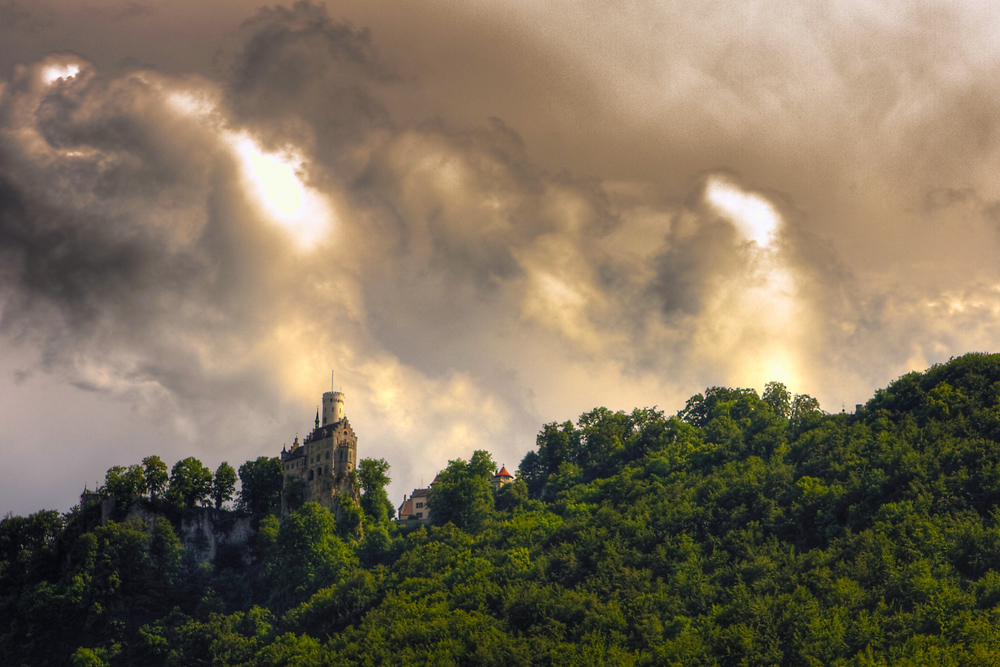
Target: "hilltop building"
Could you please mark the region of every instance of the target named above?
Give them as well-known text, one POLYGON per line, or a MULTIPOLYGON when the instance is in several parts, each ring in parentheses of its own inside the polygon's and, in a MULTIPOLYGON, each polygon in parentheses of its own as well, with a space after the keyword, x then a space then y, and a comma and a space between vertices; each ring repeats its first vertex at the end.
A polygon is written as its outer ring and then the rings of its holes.
POLYGON ((398 507, 396 521, 408 525, 412 525, 425 524, 430 525, 431 521, 431 512, 427 500, 428 490, 439 480, 436 475, 428 488, 422 488, 414 489, 409 498, 404 495, 403 503, 398 507))
POLYGON ((502 487, 515 481, 514 476, 509 473, 504 465, 502 464, 501 469, 496 474, 492 480, 492 484, 495 492, 500 490, 502 487))
MULTIPOLYGON (((304 502, 316 502, 333 511, 337 511, 337 496, 346 493, 357 499, 358 491, 350 477, 357 464, 357 437, 344 413, 344 393, 332 390, 322 395, 322 412, 317 410, 314 429, 300 444, 297 436, 290 450, 282 449, 281 460, 284 470, 284 489, 288 490, 290 485, 301 484, 304 502)), ((288 506, 283 492, 282 511, 287 514, 288 506)))
POLYGON ((414 489, 409 499, 404 494, 404 499, 397 512, 397 522, 409 524, 431 524, 431 515, 429 506, 427 503, 427 495, 428 489, 414 489))
MULTIPOLYGON (((409 498, 405 495, 402 503, 397 510, 397 522, 407 525, 431 524, 431 510, 427 500, 428 492, 433 485, 439 481, 436 475, 434 480, 428 488, 415 488, 409 498)), ((515 481, 514 476, 509 473, 504 464, 490 481, 495 492, 499 491, 502 487, 515 481)))

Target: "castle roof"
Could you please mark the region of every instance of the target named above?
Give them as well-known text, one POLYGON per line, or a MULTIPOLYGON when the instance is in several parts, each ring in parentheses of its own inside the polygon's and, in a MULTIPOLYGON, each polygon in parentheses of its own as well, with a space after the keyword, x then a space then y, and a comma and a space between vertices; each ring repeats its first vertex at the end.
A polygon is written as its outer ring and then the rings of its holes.
POLYGON ((505 467, 506 466, 502 466, 501 470, 496 474, 496 477, 502 477, 513 478, 513 475, 510 474, 505 467))
POLYGON ((282 452, 281 459, 285 461, 298 458, 303 458, 305 455, 305 447, 299 446, 287 452, 282 452))
POLYGON ((304 439, 304 444, 330 437, 338 428, 343 428, 343 430, 353 436, 354 432, 345 416, 340 421, 317 427, 304 439))

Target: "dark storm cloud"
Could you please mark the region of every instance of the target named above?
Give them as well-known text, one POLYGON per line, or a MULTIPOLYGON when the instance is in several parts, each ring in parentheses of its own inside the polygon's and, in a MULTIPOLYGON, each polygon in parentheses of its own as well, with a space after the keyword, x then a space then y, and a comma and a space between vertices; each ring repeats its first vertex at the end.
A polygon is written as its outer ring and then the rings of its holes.
POLYGON ((141 76, 105 81, 77 57, 67 53, 21 71, 0 99, 0 114, 6 121, 0 141, 0 253, 3 276, 2 329, 15 340, 41 348, 43 363, 79 386, 128 397, 142 405, 170 404, 179 417, 208 425, 229 421, 210 413, 222 403, 269 402, 275 397, 260 368, 237 366, 224 373, 207 371, 198 351, 205 341, 212 341, 217 355, 238 331, 253 332, 256 313, 248 292, 255 290, 266 301, 267 291, 246 264, 263 250, 247 239, 253 228, 236 222, 237 211, 209 191, 213 186, 224 194, 232 166, 194 145, 202 141, 198 128, 171 121, 153 79, 141 76), (67 76, 49 82, 59 72, 67 76))
MULTIPOLYGON (((10 299, 5 303, 0 325, 9 332, 13 330, 20 336, 33 332, 50 335, 63 328, 55 322, 32 322, 33 315, 53 311, 63 316, 65 330, 62 335, 89 335, 95 320, 102 316, 109 304, 125 305, 133 300, 133 295, 163 284, 164 274, 185 275, 186 266, 171 271, 164 263, 165 258, 159 245, 143 234, 127 236, 117 234, 106 219, 87 219, 82 216, 72 217, 41 202, 31 200, 0 180, 0 253, 3 257, 5 291, 10 299)), ((119 315, 128 316, 130 310, 126 306, 119 315)))
POLYGON ((240 29, 242 43, 227 65, 229 99, 236 119, 253 127, 261 135, 272 141, 295 140, 315 146, 317 158, 352 175, 357 164, 349 158, 353 147, 364 145, 373 130, 391 128, 390 117, 371 90, 374 85, 390 83, 393 79, 391 71, 380 59, 367 30, 356 30, 349 24, 332 20, 322 6, 298 1, 292 8, 277 7, 261 9, 254 17, 244 22, 240 29))
POLYGON ((0 0, 0 33, 27 32, 31 35, 48 26, 50 22, 30 12, 25 5, 17 0, 0 0))
MULTIPOLYGON (((738 247, 740 243, 733 226, 709 211, 704 203, 699 200, 694 202, 695 210, 687 208, 675 216, 664 251, 656 260, 656 278, 650 287, 667 319, 676 313, 684 315, 697 315, 702 309, 707 290, 711 289, 712 277, 729 272, 738 262, 738 247)), ((704 188, 699 186, 699 197, 704 188)))
POLYGON ((0 5, 0 24, 6 30, 11 30, 22 26, 29 21, 31 15, 20 3, 15 0, 4 0, 0 5))

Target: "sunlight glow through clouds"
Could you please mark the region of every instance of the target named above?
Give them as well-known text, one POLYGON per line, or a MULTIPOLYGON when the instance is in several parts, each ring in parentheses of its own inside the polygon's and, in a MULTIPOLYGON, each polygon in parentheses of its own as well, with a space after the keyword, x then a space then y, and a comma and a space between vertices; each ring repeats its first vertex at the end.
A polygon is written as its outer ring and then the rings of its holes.
POLYGON ((176 111, 187 116, 204 118, 210 116, 217 109, 217 101, 210 92, 180 89, 171 91, 165 95, 166 102, 176 111))
POLYGON ((771 245, 782 219, 771 203, 759 195, 744 192, 737 187, 719 178, 712 178, 706 189, 706 199, 721 214, 730 219, 747 241, 756 242, 762 249, 771 245))
POLYGON ((59 80, 64 79, 70 79, 76 77, 80 71, 80 67, 75 64, 67 64, 63 65, 52 65, 44 69, 42 73, 42 78, 48 86, 59 80))
POLYGON ((278 217, 291 218, 302 210, 304 196, 304 189, 296 174, 296 169, 301 166, 290 156, 263 153, 250 138, 244 135, 235 140, 235 149, 243 160, 251 178, 265 202, 278 217))
POLYGON ((283 154, 267 153, 246 133, 227 133, 233 150, 240 159, 245 185, 248 191, 266 217, 284 228, 302 248, 309 248, 319 240, 327 230, 332 217, 329 203, 318 191, 303 185, 300 178, 303 162, 300 156, 290 151, 283 154))
MULTIPOLYGON (((238 159, 244 190, 265 218, 287 231, 301 249, 309 249, 327 232, 333 216, 332 208, 327 198, 321 193, 303 183, 301 177, 306 165, 303 156, 291 147, 276 153, 266 152, 248 132, 221 129, 220 135, 225 145, 238 159)), ((179 114, 211 122, 212 115, 219 111, 217 99, 211 90, 171 90, 166 96, 167 103, 179 114)), ((224 123, 219 117, 215 122, 224 123)))
POLYGON ((809 319, 806 306, 800 298, 795 271, 781 252, 781 247, 774 244, 783 221, 775 207, 764 197, 717 177, 710 180, 705 191, 705 200, 733 225, 745 241, 751 242, 743 269, 726 276, 719 282, 707 308, 708 315, 697 335, 699 349, 712 358, 722 360, 740 360, 730 381, 737 385, 761 388, 770 380, 782 381, 794 390, 804 385, 799 351, 805 339, 809 319))

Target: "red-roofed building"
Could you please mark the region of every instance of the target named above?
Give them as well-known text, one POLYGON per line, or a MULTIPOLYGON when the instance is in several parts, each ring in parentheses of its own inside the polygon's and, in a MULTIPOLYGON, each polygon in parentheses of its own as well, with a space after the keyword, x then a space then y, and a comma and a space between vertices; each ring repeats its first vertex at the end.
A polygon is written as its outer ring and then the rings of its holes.
POLYGON ((492 481, 494 491, 499 491, 499 489, 506 485, 514 482, 515 480, 514 476, 509 473, 504 465, 502 465, 501 469, 497 472, 492 481))

